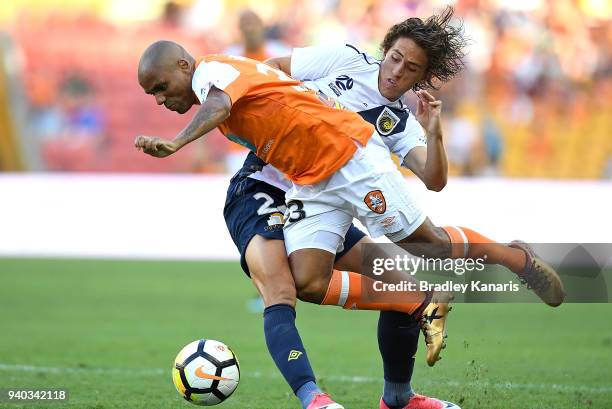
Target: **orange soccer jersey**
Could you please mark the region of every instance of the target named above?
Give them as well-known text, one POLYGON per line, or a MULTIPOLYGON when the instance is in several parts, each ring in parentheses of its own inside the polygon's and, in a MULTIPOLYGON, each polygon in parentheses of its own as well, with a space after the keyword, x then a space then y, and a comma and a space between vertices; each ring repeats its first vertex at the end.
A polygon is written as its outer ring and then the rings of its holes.
POLYGON ((297 184, 312 184, 326 179, 350 160, 357 148, 355 142, 365 146, 375 129, 357 114, 349 111, 331 108, 324 105, 314 93, 301 86, 299 82, 264 64, 247 58, 218 55, 209 55, 199 59, 192 86, 199 100, 203 102, 212 85, 229 95, 233 104, 230 115, 218 128, 228 138, 253 150, 259 157, 277 168, 297 184))

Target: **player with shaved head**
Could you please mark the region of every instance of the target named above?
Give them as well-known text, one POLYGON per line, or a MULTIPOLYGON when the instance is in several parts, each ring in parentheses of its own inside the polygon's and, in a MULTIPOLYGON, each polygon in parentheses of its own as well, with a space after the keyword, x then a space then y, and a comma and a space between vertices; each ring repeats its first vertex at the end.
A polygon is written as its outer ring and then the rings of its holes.
POLYGON ((144 88, 147 94, 155 95, 157 104, 182 114, 188 111, 198 101, 194 94, 191 98, 186 98, 184 90, 191 87, 191 82, 195 67, 195 59, 179 44, 169 41, 158 41, 147 48, 140 61, 138 68, 138 77, 140 85, 144 88))

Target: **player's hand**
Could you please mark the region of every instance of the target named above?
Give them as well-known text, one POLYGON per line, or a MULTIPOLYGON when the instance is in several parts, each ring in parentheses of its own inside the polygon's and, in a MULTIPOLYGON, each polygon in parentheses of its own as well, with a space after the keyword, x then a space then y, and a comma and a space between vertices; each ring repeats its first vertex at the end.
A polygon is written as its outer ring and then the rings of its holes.
POLYGON ((434 99, 436 98, 425 90, 419 90, 415 92, 418 98, 417 110, 415 116, 418 121, 425 130, 428 136, 442 136, 441 115, 442 101, 434 99))
POLYGON ((144 136, 138 136, 135 140, 134 144, 137 149, 143 151, 143 152, 152 156, 162 158, 170 155, 174 153, 178 150, 177 144, 171 141, 156 137, 144 136))

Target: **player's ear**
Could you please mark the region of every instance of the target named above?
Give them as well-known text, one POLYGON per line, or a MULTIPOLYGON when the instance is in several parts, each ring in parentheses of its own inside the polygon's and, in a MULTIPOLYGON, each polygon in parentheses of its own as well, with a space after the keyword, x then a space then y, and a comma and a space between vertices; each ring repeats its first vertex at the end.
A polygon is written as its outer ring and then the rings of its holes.
POLYGON ((190 68, 190 64, 186 59, 182 59, 182 58, 178 60, 178 65, 181 70, 189 70, 190 68))

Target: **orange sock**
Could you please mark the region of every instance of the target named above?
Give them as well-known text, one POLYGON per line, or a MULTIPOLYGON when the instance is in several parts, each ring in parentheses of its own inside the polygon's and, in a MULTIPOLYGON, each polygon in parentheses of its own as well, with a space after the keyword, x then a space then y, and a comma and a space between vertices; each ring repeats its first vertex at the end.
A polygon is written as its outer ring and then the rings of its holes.
POLYGON ((442 227, 449 236, 452 246, 452 251, 451 258, 485 258, 485 264, 498 264, 506 267, 517 274, 522 273, 525 267, 526 261, 526 255, 522 250, 513 248, 503 244, 494 241, 468 228, 452 226, 442 227))
POLYGON ((321 305, 336 305, 346 309, 389 311, 393 311, 419 315, 429 302, 430 297, 424 291, 400 291, 396 292, 382 291, 376 291, 375 288, 381 288, 380 282, 376 285, 377 281, 365 276, 356 273, 334 270, 325 296, 321 305))

